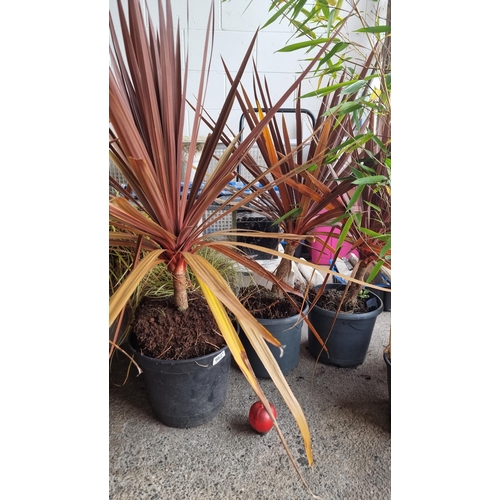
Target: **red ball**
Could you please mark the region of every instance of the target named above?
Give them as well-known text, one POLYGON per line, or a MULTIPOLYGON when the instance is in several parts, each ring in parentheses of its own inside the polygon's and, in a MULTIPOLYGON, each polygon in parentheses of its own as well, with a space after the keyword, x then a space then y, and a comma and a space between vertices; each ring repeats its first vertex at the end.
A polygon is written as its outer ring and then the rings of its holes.
MULTIPOLYGON (((249 413, 249 421, 252 428, 259 433, 264 434, 271 430, 273 426, 273 422, 266 409, 261 401, 256 401, 251 407, 249 413)), ((277 417, 277 413, 275 408, 273 404, 269 403, 273 414, 275 419, 277 417)))

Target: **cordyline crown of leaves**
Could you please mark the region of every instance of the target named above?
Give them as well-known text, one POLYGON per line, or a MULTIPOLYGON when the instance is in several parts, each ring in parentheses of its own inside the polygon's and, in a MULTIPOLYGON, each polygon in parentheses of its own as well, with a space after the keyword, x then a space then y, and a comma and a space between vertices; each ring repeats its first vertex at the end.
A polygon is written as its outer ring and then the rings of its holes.
MULTIPOLYGON (((173 275, 175 303, 180 310, 188 310, 186 272, 188 266, 195 275, 222 334, 237 364, 255 392, 270 414, 269 404, 256 379, 243 347, 226 310, 234 314, 292 413, 302 434, 309 463, 312 464, 311 442, 308 426, 301 408, 289 387, 265 341, 279 346, 279 342, 242 306, 224 279, 197 251, 204 246, 211 247, 276 283, 276 278, 236 250, 234 241, 211 239, 204 233, 210 225, 229 213, 247 204, 259 194, 259 189, 246 196, 241 192, 218 210, 204 221, 203 216, 235 174, 237 166, 280 108, 321 56, 323 49, 317 55, 242 141, 235 137, 217 161, 215 170, 209 174, 208 169, 216 147, 222 137, 239 83, 257 38, 256 32, 231 82, 231 86, 210 134, 207 138, 196 169, 192 168, 197 141, 191 141, 185 168, 183 168, 183 132, 187 109, 186 103, 188 64, 182 61, 179 30, 175 31, 170 1, 158 1, 159 25, 155 30, 150 14, 141 12, 139 0, 129 0, 127 13, 118 0, 119 21, 123 51, 110 12, 110 31, 111 37, 109 78, 110 158, 126 179, 126 189, 110 176, 110 184, 119 195, 110 197, 110 246, 129 247, 135 250, 136 260, 134 268, 110 299, 109 316, 110 325, 122 314, 127 302, 146 274, 159 263, 167 265, 173 275)), ((189 105, 193 108, 191 137, 197 139, 204 114, 203 104, 211 62, 214 33, 213 1, 208 19, 202 62, 202 71, 195 103, 189 105)), ((277 423, 273 418, 279 436, 296 470, 301 475, 277 423)), ((293 175, 280 175, 276 185, 286 181, 293 175)), ((230 230, 214 233, 220 236, 235 236, 230 230)), ((284 235, 288 239, 299 239, 296 234, 284 235)), ((280 284, 288 292, 295 292, 290 286, 280 284)))
MULTIPOLYGON (((246 169, 245 175, 240 178, 250 190, 257 191, 256 178, 267 190, 249 202, 253 207, 281 225, 285 234, 292 234, 305 238, 313 235, 315 229, 334 220, 340 221, 345 217, 349 194, 356 187, 350 182, 356 179, 351 172, 362 152, 362 145, 374 135, 364 132, 366 124, 356 131, 350 113, 334 113, 330 111, 349 101, 351 97, 342 96, 340 85, 336 91, 324 96, 311 135, 303 140, 304 132, 300 97, 296 101, 296 107, 294 111, 296 144, 292 145, 284 113, 282 117, 281 126, 275 115, 269 125, 257 139, 256 143, 266 166, 259 165, 249 154, 243 158, 242 164, 246 169), (276 189, 271 186, 284 175, 288 176, 287 182, 279 184, 276 189)), ((250 100, 243 88, 237 95, 247 123, 246 128, 251 131, 257 126, 264 115, 264 111, 272 107, 267 81, 262 82, 255 67, 255 86, 257 107, 252 109, 250 100)), ((286 279, 291 269, 292 259, 282 259, 275 273, 278 280, 286 279)), ((290 240, 286 238, 285 255, 293 255, 300 241, 296 238, 290 240)), ((280 295, 280 288, 275 284, 272 289, 280 295)), ((230 137, 222 137, 226 144, 230 143, 230 137)), ((227 76, 231 79, 230 74, 226 67, 227 76)))

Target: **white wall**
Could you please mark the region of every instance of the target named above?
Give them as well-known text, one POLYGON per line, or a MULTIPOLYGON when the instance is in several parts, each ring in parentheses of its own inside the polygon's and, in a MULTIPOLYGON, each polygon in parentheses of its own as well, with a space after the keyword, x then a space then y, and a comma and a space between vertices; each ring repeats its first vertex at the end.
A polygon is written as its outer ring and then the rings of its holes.
MULTIPOLYGON (((217 116, 229 86, 220 58, 222 57, 231 71, 236 71, 255 31, 270 17, 269 8, 270 0, 232 0, 215 0, 215 33, 212 66, 205 104, 207 110, 214 118, 217 116)), ((286 45, 293 31, 287 24, 276 22, 259 33, 253 54, 259 73, 267 79, 272 98, 276 100, 293 81, 307 64, 305 52, 277 53, 276 51, 286 45)), ((201 73, 201 61, 210 4, 210 0, 171 0, 174 19, 179 19, 183 48, 189 47, 189 90, 195 94, 201 73), (187 13, 189 7, 189 24, 187 13)), ((242 81, 247 91, 252 92, 252 65, 250 61, 242 81)), ((236 102, 229 124, 233 131, 238 131, 241 112, 237 108, 236 102)), ((303 107, 312 111, 315 116, 319 108, 319 101, 316 97, 303 100, 303 107)), ((359 9, 373 12, 379 2, 375 0, 359 0, 359 9)), ((149 0, 148 4, 153 20, 158 19, 157 0, 149 0)), ((302 93, 315 89, 316 81, 307 80, 303 82, 302 93)), ((109 0, 110 10, 114 18, 117 18, 116 0, 109 0)), ((185 126, 184 135, 191 136, 189 115, 185 126)), ((283 107, 293 107, 296 92, 287 101, 283 107)), ((348 25, 351 30, 359 27, 359 22, 352 22, 348 25)), ((356 34, 357 41, 363 42, 364 35, 356 34)), ((200 135, 205 135, 208 130, 202 130, 200 135)), ((143 6, 147 0, 141 0, 143 6)))

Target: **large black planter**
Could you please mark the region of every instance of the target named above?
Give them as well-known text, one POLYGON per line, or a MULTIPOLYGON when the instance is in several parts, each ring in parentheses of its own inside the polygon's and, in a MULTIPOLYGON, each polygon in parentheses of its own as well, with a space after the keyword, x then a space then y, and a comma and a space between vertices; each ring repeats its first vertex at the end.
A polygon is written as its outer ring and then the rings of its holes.
MULTIPOLYGON (((303 321, 297 322, 301 317, 300 313, 289 318, 277 319, 262 319, 256 318, 258 322, 264 326, 283 346, 283 354, 280 358, 280 348, 268 343, 271 352, 279 365, 283 375, 287 375, 291 370, 297 367, 299 362, 301 334, 303 325, 303 321)), ((237 325, 241 340, 255 374, 259 378, 270 378, 269 373, 256 353, 242 329, 237 325)), ((307 315, 309 307, 306 303, 303 315, 307 315)))
POLYGON ((130 347, 135 359, 143 371, 147 390, 154 413, 161 422, 170 427, 183 428, 195 427, 207 423, 217 415, 223 406, 226 399, 231 357, 230 351, 227 346, 211 354, 187 360, 160 360, 143 355, 135 349, 132 340, 130 347))
MULTIPOLYGON (((391 297, 392 293, 389 291, 388 292, 380 290, 371 290, 371 292, 379 296, 384 304, 384 311, 391 312, 391 297)), ((391 283, 380 271, 374 279, 372 283, 383 288, 390 290, 391 288, 391 283)))
MULTIPOLYGON (((372 305, 368 312, 356 314, 339 313, 334 326, 329 336, 331 325, 336 313, 314 306, 309 313, 309 319, 328 349, 328 355, 312 332, 308 328, 308 343, 309 351, 314 358, 318 358, 321 363, 334 365, 340 367, 356 367, 364 362, 369 346, 377 317, 383 310, 383 304, 381 299, 370 291, 369 294, 372 305)), ((336 288, 342 291, 346 285, 338 284, 327 284, 326 289, 336 288)))

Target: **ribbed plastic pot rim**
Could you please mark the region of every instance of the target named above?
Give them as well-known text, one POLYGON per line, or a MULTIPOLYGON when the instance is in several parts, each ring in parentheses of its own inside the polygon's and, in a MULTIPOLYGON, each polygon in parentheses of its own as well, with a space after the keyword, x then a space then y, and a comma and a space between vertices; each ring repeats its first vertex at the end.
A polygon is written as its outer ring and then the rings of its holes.
MULTIPOLYGON (((337 319, 348 320, 356 320, 369 319, 380 314, 383 310, 384 305, 382 300, 377 295, 370 291, 369 290, 370 297, 375 298, 378 302, 379 306, 374 310, 363 313, 351 313, 339 312, 337 319)), ((324 315, 333 317, 337 314, 336 311, 332 311, 323 308, 317 305, 314 305, 313 310, 317 308, 324 315)), ((331 289, 338 288, 336 285, 327 285, 327 289, 331 289)), ((343 285, 339 285, 342 287, 343 285)))
POLYGON ((129 341, 128 343, 133 353, 151 362, 158 362, 166 365, 170 364, 174 364, 179 365, 195 362, 202 364, 217 355, 223 351, 229 350, 229 347, 227 345, 214 352, 198 357, 191 358, 187 359, 169 360, 160 359, 151 357, 144 354, 139 351, 133 347, 132 343, 129 341))

